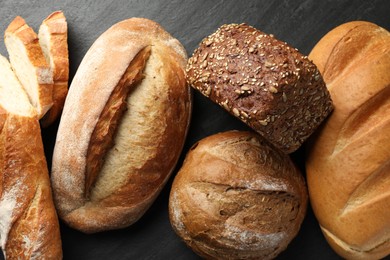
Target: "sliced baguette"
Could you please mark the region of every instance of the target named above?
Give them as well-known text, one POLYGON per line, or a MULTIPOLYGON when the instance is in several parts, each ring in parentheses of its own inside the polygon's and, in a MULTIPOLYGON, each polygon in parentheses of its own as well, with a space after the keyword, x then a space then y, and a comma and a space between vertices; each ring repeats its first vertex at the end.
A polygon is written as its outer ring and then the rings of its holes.
POLYGON ((17 16, 9 25, 5 32, 5 43, 10 59, 11 65, 28 96, 31 103, 36 109, 39 119, 42 118, 51 107, 53 103, 52 98, 53 78, 53 74, 44 56, 38 41, 38 37, 31 27, 28 26, 23 18, 17 16))
POLYGON ((37 114, 22 86, 15 75, 7 59, 0 55, 0 165, 0 246, 6 259, 62 259, 61 241, 58 220, 53 202, 48 172, 37 114))
POLYGON ((22 116, 27 116, 32 117, 36 116, 36 111, 29 101, 28 97, 20 83, 18 79, 12 70, 11 66, 7 59, 0 54, 0 70, 1 74, 0 81, 0 114, 9 113, 16 114, 22 116))
POLYGON ((38 35, 39 41, 46 60, 53 72, 53 105, 52 107, 41 120, 41 124, 44 128, 51 124, 58 118, 62 111, 64 103, 68 90, 69 66, 67 35, 67 24, 66 19, 62 11, 56 11, 49 15, 41 24, 38 35))

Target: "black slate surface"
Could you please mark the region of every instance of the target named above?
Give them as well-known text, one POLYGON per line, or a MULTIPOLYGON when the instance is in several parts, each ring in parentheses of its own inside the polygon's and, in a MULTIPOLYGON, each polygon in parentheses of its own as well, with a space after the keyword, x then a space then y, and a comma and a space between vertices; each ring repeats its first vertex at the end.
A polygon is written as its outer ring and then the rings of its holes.
MULTIPOLYGON (((223 23, 240 23, 245 22, 265 32, 274 34, 276 38, 287 42, 300 50, 303 54, 308 54, 317 41, 328 31, 344 22, 355 20, 364 20, 373 22, 389 30, 390 26, 390 1, 386 0, 367 1, 363 0, 349 1, 315 0, 293 1, 284 0, 272 1, 263 0, 237 1, 232 0, 224 1, 182 1, 178 0, 164 1, 137 0, 129 1, 122 0, 116 1, 92 0, 86 1, 67 0, 59 1, 44 1, 2 0, 0 4, 0 33, 4 31, 13 18, 19 14, 36 30, 44 18, 55 10, 63 10, 67 18, 69 29, 70 75, 72 79, 85 53, 98 36, 116 22, 132 17, 144 17, 157 21, 176 38, 180 40, 190 55, 202 39, 213 32, 223 23)), ((248 129, 243 124, 209 101, 198 93, 194 91, 194 106, 191 126, 183 153, 176 170, 159 197, 141 220, 129 228, 90 235, 86 235, 61 224, 64 259, 199 259, 176 235, 170 227, 167 210, 169 191, 173 178, 181 164, 185 154, 191 145, 202 138, 215 133, 231 129, 248 129)), ((279 255, 277 259, 339 259, 326 242, 310 208, 298 235, 284 252, 279 255)), ((57 124, 42 132, 49 165, 57 128, 57 124)), ((291 156, 302 167, 304 147, 291 156)), ((7 56, 3 42, 0 42, 0 54, 7 56)), ((0 260, 4 258, 0 252, 0 260)))

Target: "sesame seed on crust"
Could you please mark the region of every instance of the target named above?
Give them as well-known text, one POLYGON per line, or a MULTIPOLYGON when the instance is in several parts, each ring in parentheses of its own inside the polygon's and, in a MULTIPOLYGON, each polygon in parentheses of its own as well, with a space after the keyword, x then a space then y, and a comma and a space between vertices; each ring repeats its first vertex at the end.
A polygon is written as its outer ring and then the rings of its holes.
POLYGON ((316 67, 307 57, 291 46, 246 24, 230 24, 222 26, 214 33, 204 39, 188 61, 186 70, 188 83, 235 116, 239 118, 283 151, 289 153, 296 150, 332 110, 332 102, 321 75, 316 67))

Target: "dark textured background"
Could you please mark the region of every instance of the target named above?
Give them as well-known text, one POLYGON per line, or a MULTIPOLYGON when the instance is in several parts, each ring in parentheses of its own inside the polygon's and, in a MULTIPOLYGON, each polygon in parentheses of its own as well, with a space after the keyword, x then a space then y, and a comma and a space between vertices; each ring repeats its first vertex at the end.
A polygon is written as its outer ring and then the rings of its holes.
MULTIPOLYGON (((0 31, 4 32, 7 26, 16 15, 23 16, 29 25, 37 29, 44 18, 55 10, 63 10, 67 18, 69 30, 70 74, 72 78, 85 53, 98 36, 116 22, 132 17, 144 17, 157 21, 176 38, 180 40, 190 55, 200 41, 224 23, 248 23, 267 33, 272 33, 277 38, 284 41, 297 48, 304 54, 308 54, 317 41, 328 31, 344 22, 355 20, 365 20, 373 22, 389 30, 390 26, 390 1, 386 0, 367 1, 363 0, 351 1, 312 0, 298 1, 281 0, 277 1, 262 0, 242 1, 182 1, 178 0, 168 1, 133 0, 107 1, 101 0, 78 1, 74 0, 48 1, 0 0, 0 31)), ((65 259, 199 259, 175 234, 170 227, 167 210, 169 190, 176 170, 159 197, 143 218, 134 225, 126 229, 91 235, 86 235, 61 224, 64 255, 65 259)), ((194 93, 194 106, 192 122, 187 141, 178 168, 181 165, 184 155, 191 145, 203 137, 222 131, 232 129, 247 129, 243 124, 209 101, 198 93, 194 93)), ((298 235, 284 252, 277 259, 339 259, 327 244, 309 207, 307 216, 298 235)), ((57 125, 43 131, 43 135, 49 166, 54 143, 57 125)), ((291 156, 302 168, 303 156, 303 148, 291 156)), ((0 42, 0 54, 7 56, 3 42, 0 42)), ((0 254, 0 260, 4 257, 0 254)))

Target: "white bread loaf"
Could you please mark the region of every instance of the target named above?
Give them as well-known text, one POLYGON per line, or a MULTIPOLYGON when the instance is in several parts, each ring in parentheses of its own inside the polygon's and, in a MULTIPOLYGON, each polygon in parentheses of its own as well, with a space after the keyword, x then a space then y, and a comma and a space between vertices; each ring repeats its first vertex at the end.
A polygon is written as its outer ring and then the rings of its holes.
POLYGON ((58 220, 53 203, 47 166, 41 136, 40 127, 36 112, 31 105, 27 96, 11 68, 7 59, 0 55, 0 70, 1 74, 0 81, 0 156, 1 160, 0 169, 0 245, 6 259, 62 259, 61 241, 58 220))
POLYGON ((52 173, 52 182, 55 201, 60 217, 70 226, 84 232, 90 233, 129 226, 140 218, 153 202, 166 182, 175 166, 181 152, 189 124, 191 105, 190 89, 186 84, 184 71, 187 59, 185 51, 181 44, 154 22, 146 19, 132 18, 115 24, 100 36, 88 51, 78 69, 69 89, 59 127, 53 156, 52 173))
POLYGON ((53 74, 45 58, 38 41, 38 37, 31 27, 28 26, 23 18, 17 16, 8 26, 5 32, 5 43, 10 59, 10 63, 18 78, 29 97, 31 103, 37 111, 39 118, 42 118, 52 105, 53 74))
POLYGON ((53 91, 52 95, 53 101, 53 105, 51 108, 41 120, 41 126, 46 127, 53 123, 61 114, 68 90, 69 68, 68 48, 67 37, 67 31, 68 31, 66 19, 62 11, 56 11, 49 15, 42 23, 39 29, 39 42, 45 57, 53 73, 53 91))
POLYGON ((334 103, 334 112, 311 141, 306 165, 308 186, 312 207, 327 240, 337 253, 346 259, 378 259, 387 256, 390 252, 390 86, 390 32, 372 23, 356 21, 344 24, 331 31, 320 40, 309 56, 317 66, 322 74, 334 103))

